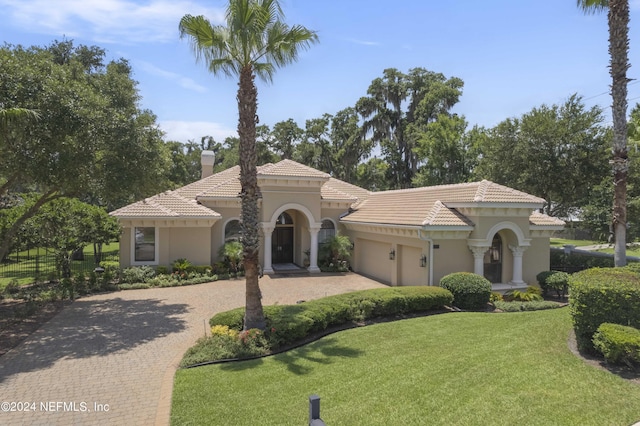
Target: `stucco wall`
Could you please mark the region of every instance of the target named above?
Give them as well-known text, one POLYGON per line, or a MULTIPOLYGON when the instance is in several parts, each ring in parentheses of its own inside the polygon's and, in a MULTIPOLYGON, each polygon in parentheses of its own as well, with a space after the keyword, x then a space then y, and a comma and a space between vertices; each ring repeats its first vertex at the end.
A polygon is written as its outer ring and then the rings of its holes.
POLYGON ((404 286, 428 285, 429 271, 428 264, 424 267, 420 267, 420 261, 423 251, 420 247, 414 247, 406 245, 399 245, 397 250, 398 256, 398 284, 404 286))
POLYGON ((161 253, 160 258, 161 264, 170 264, 177 259, 181 258, 185 258, 195 265, 211 265, 210 228, 198 228, 178 227, 176 228, 160 228, 161 253))
POLYGON ((550 243, 548 238, 534 238, 531 242, 531 246, 524 252, 523 259, 523 280, 530 285, 537 285, 536 275, 540 272, 549 270, 550 266, 550 243))
POLYGON ((131 242, 132 228, 128 227, 122 229, 123 231, 120 237, 119 255, 120 267, 125 268, 131 266, 131 242))
POLYGON ((473 261, 473 256, 469 248, 466 240, 458 239, 460 240, 453 239, 449 240, 434 240, 433 261, 433 270, 434 280, 433 285, 438 285, 442 277, 451 273, 464 271, 469 272, 473 272, 474 268, 473 261))

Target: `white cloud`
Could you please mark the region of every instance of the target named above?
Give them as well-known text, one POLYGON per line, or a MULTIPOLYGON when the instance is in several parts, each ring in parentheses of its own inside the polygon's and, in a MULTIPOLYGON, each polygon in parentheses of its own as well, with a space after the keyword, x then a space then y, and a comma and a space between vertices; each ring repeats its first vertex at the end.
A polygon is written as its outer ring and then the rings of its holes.
POLYGON ((145 1, 117 0, 0 0, 0 6, 3 10, 4 25, 10 23, 24 30, 58 36, 64 35, 68 37, 83 37, 100 42, 137 43, 154 42, 163 42, 175 40, 178 34, 178 22, 185 14, 206 15, 214 24, 223 23, 224 13, 221 9, 204 7, 193 0, 149 0, 145 1))
POLYGON ((153 75, 161 77, 165 79, 175 81, 182 87, 186 89, 195 91, 203 94, 209 90, 205 87, 200 85, 193 80, 173 72, 164 70, 148 62, 137 60, 135 62, 141 70, 153 75))
POLYGON ((356 39, 350 38, 346 38, 345 40, 352 43, 369 46, 379 46, 380 44, 379 42, 369 41, 356 39))
POLYGON ((220 123, 208 122, 168 121, 160 121, 159 124, 161 129, 166 133, 165 140, 179 141, 185 143, 189 140, 193 140, 199 142, 201 137, 206 136, 212 136, 216 142, 222 143, 228 137, 233 136, 237 136, 236 130, 227 127, 220 123))

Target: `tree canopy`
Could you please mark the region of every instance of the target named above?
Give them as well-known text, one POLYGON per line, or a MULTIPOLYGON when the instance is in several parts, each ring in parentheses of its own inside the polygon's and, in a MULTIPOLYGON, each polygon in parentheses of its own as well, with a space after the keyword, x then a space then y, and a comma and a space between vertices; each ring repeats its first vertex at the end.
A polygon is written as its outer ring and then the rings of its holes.
MULTIPOLYGON (((62 197, 75 197, 112 209, 165 189, 164 171, 167 166, 161 131, 157 128, 154 115, 149 111, 140 109, 137 84, 131 77, 131 68, 126 60, 121 59, 105 63, 105 51, 99 47, 75 46, 72 41, 56 41, 47 47, 24 47, 5 44, 0 50, 0 104, 5 111, 20 109, 35 111, 38 117, 36 122, 18 129, 10 128, 2 134, 0 141, 0 196, 27 191, 36 191, 41 195, 8 230, 7 237, 13 236, 23 222, 47 202, 62 197)), ((9 242, 3 239, 0 257, 5 255, 9 242)))

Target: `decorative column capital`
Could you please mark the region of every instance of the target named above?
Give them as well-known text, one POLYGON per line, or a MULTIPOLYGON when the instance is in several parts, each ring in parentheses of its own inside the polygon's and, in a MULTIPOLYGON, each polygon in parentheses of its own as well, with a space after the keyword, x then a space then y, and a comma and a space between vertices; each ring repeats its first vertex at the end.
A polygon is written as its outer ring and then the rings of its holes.
POLYGON ((320 231, 322 224, 320 223, 313 223, 309 225, 309 228, 308 228, 311 234, 316 234, 320 231))
POLYGON ((509 248, 512 252, 515 258, 516 257, 521 257, 528 247, 529 246, 521 246, 509 245, 509 248))
POLYGON ((270 235, 273 231, 275 229, 275 225, 269 222, 261 222, 261 227, 265 235, 270 235))
POLYGON ((482 246, 468 246, 468 247, 473 254, 474 258, 483 258, 485 253, 489 248, 490 247, 482 246))

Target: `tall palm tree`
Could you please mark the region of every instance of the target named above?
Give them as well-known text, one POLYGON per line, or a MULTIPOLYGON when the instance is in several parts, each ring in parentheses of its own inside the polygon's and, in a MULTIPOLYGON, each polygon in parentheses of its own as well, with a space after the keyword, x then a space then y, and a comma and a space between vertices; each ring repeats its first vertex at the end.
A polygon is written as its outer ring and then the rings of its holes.
POLYGON ((613 214, 612 223, 615 241, 614 256, 615 267, 626 265, 626 231, 627 217, 626 198, 629 163, 627 152, 627 122, 626 118, 627 104, 627 86, 628 80, 626 74, 629 67, 628 57, 629 43, 628 29, 630 17, 628 0, 577 0, 577 5, 586 13, 595 13, 607 10, 608 14, 610 69, 610 74, 612 78, 611 92, 612 98, 613 138, 612 157, 614 192, 613 214))
POLYGON ((256 76, 267 82, 271 82, 276 68, 284 66, 297 60, 300 49, 305 49, 318 40, 316 33, 298 25, 290 26, 283 22, 284 16, 278 0, 230 0, 225 14, 226 26, 213 26, 205 16, 186 15, 180 20, 179 29, 181 38, 188 38, 197 60, 205 62, 212 73, 239 77, 237 97, 239 116, 238 127, 240 159, 241 209, 246 290, 245 329, 254 328, 264 329, 265 323, 258 280, 259 267, 258 200, 260 194, 257 182, 256 125, 258 121, 257 110, 257 89, 254 81, 256 76))

